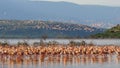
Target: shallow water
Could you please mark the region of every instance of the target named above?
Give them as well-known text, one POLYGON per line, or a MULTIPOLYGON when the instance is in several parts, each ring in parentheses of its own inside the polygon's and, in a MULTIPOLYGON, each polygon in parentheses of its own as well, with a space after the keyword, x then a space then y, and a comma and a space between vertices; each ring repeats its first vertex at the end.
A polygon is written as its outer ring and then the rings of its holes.
MULTIPOLYGON (((44 41, 44 42, 55 41, 56 41, 62 44, 66 44, 70 42, 68 41, 76 41, 81 42, 79 41, 84 41, 89 44, 90 43, 92 43, 98 45, 120 45, 120 39, 47 39, 45 40, 44 41)), ((17 44, 19 42, 24 42, 24 41, 30 44, 33 44, 35 42, 40 42, 40 39, 0 39, 1 42, 4 42, 5 41, 11 44, 17 44)))
POLYGON ((19 59, 15 60, 14 59, 10 60, 5 59, 5 57, 0 59, 0 68, 81 68, 79 67, 84 68, 119 68, 120 66, 120 57, 114 56, 68 56, 70 57, 66 56, 60 56, 62 57, 58 56, 47 56, 45 57, 37 56, 37 59, 34 58, 36 57, 34 57, 30 59, 21 59, 23 60, 19 59))
MULTIPOLYGON (((110 55, 106 56, 88 56, 84 55, 78 56, 47 56, 41 57, 43 56, 39 55, 36 57, 37 56, 32 56, 32 58, 27 57, 19 59, 21 58, 17 57, 12 57, 12 59, 6 59, 9 57, 4 56, 0 56, 0 68, 120 68, 120 56, 112 55, 111 57, 110 55)), ((56 41, 62 44, 66 44, 70 41, 72 40, 75 41, 81 41, 83 40, 87 42, 88 43, 92 42, 93 43, 97 45, 108 45, 112 44, 116 45, 120 45, 120 39, 49 39, 45 40, 45 42, 54 41, 56 41)), ((17 44, 17 42, 23 42, 25 41, 29 43, 29 44, 33 44, 34 42, 38 42, 41 40, 39 39, 0 39, 0 41, 4 42, 5 41, 6 41, 11 44, 17 44)))
MULTIPOLYGON (((120 68, 120 56, 118 57, 114 55, 113 56, 107 55, 109 56, 83 56, 85 55, 79 56, 47 56, 43 57, 40 55, 36 56, 38 57, 35 56, 31 58, 24 58, 20 59, 18 56, 18 58, 12 57, 12 59, 6 59, 9 57, 4 56, 0 56, 0 68, 81 68, 79 67, 84 68, 120 68)), ((88 43, 92 42, 93 43, 97 45, 109 45, 111 44, 116 45, 120 45, 120 39, 49 39, 45 40, 45 42, 54 41, 56 41, 62 44, 66 44, 70 41, 72 40, 75 41, 83 41, 83 40, 87 42, 88 43)), ((29 43, 29 44, 33 44, 34 42, 38 42, 41 40, 39 39, 0 39, 0 41, 4 42, 5 41, 6 41, 11 44, 17 44, 17 42, 23 42, 25 41, 29 43)))

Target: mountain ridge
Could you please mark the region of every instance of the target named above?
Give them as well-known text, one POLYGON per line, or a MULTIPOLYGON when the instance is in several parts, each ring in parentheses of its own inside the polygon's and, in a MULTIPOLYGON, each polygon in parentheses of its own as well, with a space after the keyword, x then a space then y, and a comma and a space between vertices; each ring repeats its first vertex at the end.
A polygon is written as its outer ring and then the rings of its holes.
MULTIPOLYGON (((22 20, 44 20, 48 21, 48 20, 64 22, 71 22, 75 23, 76 22, 81 24, 90 25, 98 23, 100 24, 101 22, 106 23, 114 24, 118 24, 120 20, 120 7, 101 6, 99 4, 98 6, 94 5, 80 5, 72 3, 66 2, 54 2, 46 1, 32 2, 27 0, 25 1, 8 0, 6 1, 2 0, 1 2, 0 0, 0 9, 1 7, 0 14, 0 19, 6 19, 15 20, 13 19, 22 20)), ((103 26, 102 24, 101 28, 103 26)), ((106 27, 105 25, 104 27, 106 27)))
POLYGON ((50 21, 44 21, 28 20, 23 20, 25 21, 17 20, 0 20, 0 38, 42 38, 43 36, 47 36, 49 38, 82 38, 89 37, 89 36, 94 34, 103 32, 104 31, 103 29, 99 29, 85 25, 79 24, 75 24, 65 23, 50 21))

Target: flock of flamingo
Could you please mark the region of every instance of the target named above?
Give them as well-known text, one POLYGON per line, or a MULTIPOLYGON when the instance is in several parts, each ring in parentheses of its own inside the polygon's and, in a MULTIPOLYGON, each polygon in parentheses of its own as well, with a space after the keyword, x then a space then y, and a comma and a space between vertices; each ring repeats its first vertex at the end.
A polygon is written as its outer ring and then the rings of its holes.
POLYGON ((27 59, 38 60, 38 59, 43 60, 46 58, 44 57, 61 57, 61 56, 67 59, 67 58, 71 57, 80 56, 86 57, 90 56, 88 57, 94 57, 92 56, 96 57, 100 56, 104 57, 108 55, 117 55, 118 58, 120 55, 120 46, 108 45, 110 46, 92 46, 88 45, 84 46, 80 45, 82 46, 74 46, 64 45, 60 44, 62 45, 52 45, 48 46, 50 45, 46 46, 23 46, 25 45, 15 46, 16 45, 12 46, 4 45, 5 46, 0 45, 0 59, 1 57, 3 61, 3 59, 6 60, 23 60, 27 59))

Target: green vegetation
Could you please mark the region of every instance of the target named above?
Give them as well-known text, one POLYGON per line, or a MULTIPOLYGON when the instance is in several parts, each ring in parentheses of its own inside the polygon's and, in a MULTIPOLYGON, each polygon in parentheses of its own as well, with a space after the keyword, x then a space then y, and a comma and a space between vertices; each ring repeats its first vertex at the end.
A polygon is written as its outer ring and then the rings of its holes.
POLYGON ((90 37, 95 38, 120 38, 120 24, 116 25, 118 26, 112 27, 112 28, 105 31, 106 32, 95 34, 97 35, 93 35, 90 37))

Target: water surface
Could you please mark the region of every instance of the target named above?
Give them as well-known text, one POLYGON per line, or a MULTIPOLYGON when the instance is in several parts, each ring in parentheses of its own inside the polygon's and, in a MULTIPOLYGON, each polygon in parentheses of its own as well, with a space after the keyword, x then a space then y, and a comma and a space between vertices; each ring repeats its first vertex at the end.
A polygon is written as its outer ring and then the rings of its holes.
MULTIPOLYGON (((66 44, 70 42, 71 41, 78 41, 79 42, 84 41, 89 44, 90 43, 92 43, 98 45, 120 45, 120 39, 48 39, 44 40, 44 42, 55 41, 56 41, 62 44, 66 44)), ((24 42, 24 41, 30 44, 33 44, 35 42, 40 42, 41 39, 0 39, 1 42, 4 42, 5 41, 11 44, 17 44, 19 42, 24 42)))
POLYGON ((120 57, 114 56, 103 56, 97 57, 99 56, 95 57, 97 56, 70 56, 72 57, 64 56, 61 57, 57 56, 50 56, 44 57, 38 56, 37 59, 35 57, 30 59, 26 59, 22 60, 24 59, 20 60, 22 59, 12 60, 14 59, 10 60, 6 60, 5 57, 2 59, 0 59, 0 68, 81 68, 79 67, 84 68, 119 68, 120 66, 120 57))
MULTIPOLYGON (((13 59, 6 59, 9 57, 3 56, 1 54, 0 59, 0 68, 120 68, 120 56, 114 56, 116 55, 109 56, 111 55, 105 56, 88 56, 84 55, 80 56, 47 56, 43 57, 40 55, 36 56, 38 57, 33 56, 32 58, 24 58, 20 59, 19 57, 15 59, 13 56, 13 59)), ((66 44, 70 42, 68 41, 84 41, 88 43, 92 43, 91 42, 97 45, 112 45, 110 44, 116 45, 120 45, 120 39, 46 39, 48 40, 44 40, 44 42, 55 41, 56 41, 62 44, 66 44)), ((33 44, 35 42, 40 42, 40 39, 0 39, 1 42, 4 42, 5 41, 11 44, 17 44, 17 42, 24 42, 24 41, 30 44, 33 44)))

